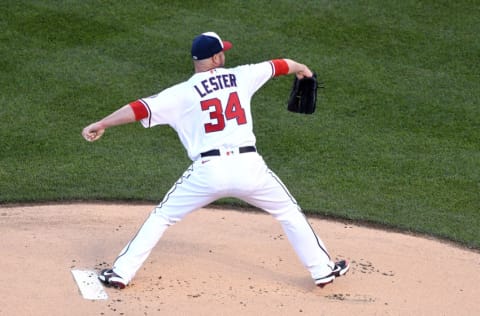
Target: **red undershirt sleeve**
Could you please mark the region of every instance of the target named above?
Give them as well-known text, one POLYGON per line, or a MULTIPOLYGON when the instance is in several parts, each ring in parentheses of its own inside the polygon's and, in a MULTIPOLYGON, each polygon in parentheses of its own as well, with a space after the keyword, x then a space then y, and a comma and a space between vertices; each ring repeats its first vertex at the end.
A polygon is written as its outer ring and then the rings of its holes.
POLYGON ((133 111, 135 115, 135 119, 138 121, 148 117, 148 111, 146 107, 142 101, 138 100, 135 101, 130 103, 129 104, 133 111))
POLYGON ((271 61, 273 65, 274 71, 274 77, 278 77, 279 76, 288 74, 289 70, 289 67, 287 63, 284 59, 275 59, 271 61))

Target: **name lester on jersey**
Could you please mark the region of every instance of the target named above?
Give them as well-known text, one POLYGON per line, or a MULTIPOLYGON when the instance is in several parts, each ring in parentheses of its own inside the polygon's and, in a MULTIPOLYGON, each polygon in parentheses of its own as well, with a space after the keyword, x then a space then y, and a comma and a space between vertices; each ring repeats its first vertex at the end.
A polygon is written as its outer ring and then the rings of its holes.
POLYGON ((225 74, 221 75, 213 76, 200 82, 200 84, 194 86, 195 89, 202 98, 209 94, 213 92, 221 89, 233 87, 237 87, 235 74, 225 74))

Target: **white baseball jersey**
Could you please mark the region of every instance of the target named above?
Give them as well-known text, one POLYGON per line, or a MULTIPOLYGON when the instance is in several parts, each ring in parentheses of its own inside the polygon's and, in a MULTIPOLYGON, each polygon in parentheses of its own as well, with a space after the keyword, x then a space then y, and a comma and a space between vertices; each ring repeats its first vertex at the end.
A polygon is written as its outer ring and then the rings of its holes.
POLYGON ((259 64, 245 65, 230 69, 218 68, 205 72, 195 74, 188 80, 165 90, 158 94, 147 98, 140 99, 148 111, 148 116, 140 121, 144 127, 151 127, 162 124, 167 124, 175 129, 191 160, 196 160, 202 152, 217 148, 233 148, 254 145, 256 140, 253 131, 251 112, 251 99, 255 92, 275 74, 274 62, 264 62, 259 64))

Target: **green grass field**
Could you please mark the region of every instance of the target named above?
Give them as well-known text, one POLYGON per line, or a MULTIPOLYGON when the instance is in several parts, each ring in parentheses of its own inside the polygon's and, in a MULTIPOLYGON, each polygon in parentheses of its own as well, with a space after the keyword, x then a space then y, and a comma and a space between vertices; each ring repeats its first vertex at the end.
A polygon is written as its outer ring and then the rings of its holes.
MULTIPOLYGON (((79 135, 83 127, 137 98, 151 95, 190 76, 193 69, 189 54, 191 41, 196 34, 212 30, 234 43, 234 48, 227 53, 227 65, 233 66, 287 56, 309 65, 326 84, 314 116, 295 115, 286 111, 286 101, 293 77, 283 77, 272 80, 254 97, 255 128, 259 150, 273 170, 281 177, 307 213, 374 223, 452 240, 473 248, 480 248, 480 26, 480 4, 473 1, 212 1, 205 5, 198 1, 37 1, 5 1, 0 3, 0 99, 0 204, 12 203, 87 200, 159 201, 190 163, 174 132, 165 126, 147 130, 136 124, 110 129, 99 143, 88 143, 79 135)), ((218 203, 239 204, 234 199, 218 203)))

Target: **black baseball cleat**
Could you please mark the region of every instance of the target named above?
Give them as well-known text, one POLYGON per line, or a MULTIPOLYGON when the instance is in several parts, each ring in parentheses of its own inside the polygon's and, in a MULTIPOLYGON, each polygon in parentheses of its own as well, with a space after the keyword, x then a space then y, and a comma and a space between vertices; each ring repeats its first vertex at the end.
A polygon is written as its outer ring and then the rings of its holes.
POLYGON ((321 288, 333 282, 336 277, 342 276, 346 274, 349 269, 349 265, 348 261, 344 260, 343 260, 336 262, 335 265, 330 274, 324 277, 315 279, 315 284, 321 288))
POLYGON ((332 273, 337 277, 345 275, 348 271, 350 266, 348 262, 349 261, 343 260, 336 262, 333 270, 332 273))
POLYGON ((99 280, 107 286, 109 287, 113 287, 119 289, 124 289, 128 283, 121 277, 114 272, 113 269, 105 269, 100 272, 100 273, 98 277, 99 280))

